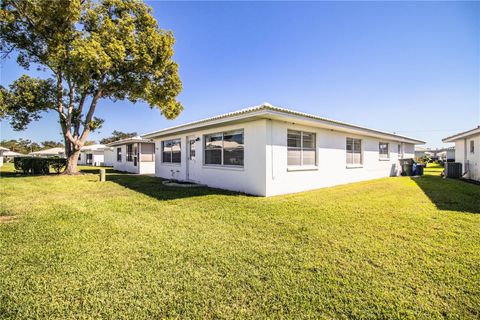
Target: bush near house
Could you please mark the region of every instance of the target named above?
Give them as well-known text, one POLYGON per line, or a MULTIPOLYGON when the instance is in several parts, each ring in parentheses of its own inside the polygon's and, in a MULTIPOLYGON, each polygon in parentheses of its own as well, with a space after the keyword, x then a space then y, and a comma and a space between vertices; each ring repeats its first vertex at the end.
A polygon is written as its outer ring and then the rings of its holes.
POLYGON ((54 157, 49 158, 29 157, 18 157, 14 159, 14 164, 15 170, 20 171, 24 174, 43 175, 50 173, 50 167, 58 174, 65 168, 66 164, 66 159, 62 158, 54 157))

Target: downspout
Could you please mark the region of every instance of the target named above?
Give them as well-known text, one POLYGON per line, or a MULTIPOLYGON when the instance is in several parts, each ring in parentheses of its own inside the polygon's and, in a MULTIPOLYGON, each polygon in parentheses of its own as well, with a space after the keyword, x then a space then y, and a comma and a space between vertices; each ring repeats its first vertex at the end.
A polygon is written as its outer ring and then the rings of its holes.
POLYGON ((464 173, 462 174, 462 178, 463 177, 469 173, 469 168, 467 160, 468 153, 467 152, 467 138, 464 138, 464 157, 463 161, 464 169, 464 173))
POLYGON ((275 178, 274 171, 274 160, 273 143, 273 128, 272 121, 273 120, 269 119, 270 142, 271 164, 271 168, 272 180, 276 179, 275 178))

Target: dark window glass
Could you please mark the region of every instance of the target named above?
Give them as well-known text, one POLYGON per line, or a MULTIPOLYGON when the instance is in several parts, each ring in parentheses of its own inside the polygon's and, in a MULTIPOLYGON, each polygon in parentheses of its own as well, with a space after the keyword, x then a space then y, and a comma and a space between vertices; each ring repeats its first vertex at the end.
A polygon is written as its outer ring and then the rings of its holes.
POLYGON ((194 140, 190 140, 189 143, 189 159, 191 160, 195 160, 195 155, 196 157, 195 152, 196 152, 195 147, 196 141, 194 140))
POLYGON ((122 153, 121 149, 122 150, 121 148, 117 148, 117 162, 121 162, 122 160, 122 153))
POLYGON ((230 132, 223 133, 223 165, 229 165, 244 166, 244 140, 243 131, 234 131, 230 132))
POLYGON ((127 156, 126 161, 130 162, 133 161, 133 144, 127 144, 127 156))
POLYGON ((162 144, 162 162, 171 163, 180 163, 181 161, 181 146, 180 139, 176 139, 174 140, 163 141, 162 144))
POLYGON ((379 145, 379 154, 380 158, 388 158, 389 156, 389 152, 388 150, 389 144, 387 143, 380 142, 379 145))
POLYGON ((214 164, 221 165, 222 163, 222 141, 223 135, 221 134, 211 134, 213 135, 209 135, 205 136, 205 164, 214 164))

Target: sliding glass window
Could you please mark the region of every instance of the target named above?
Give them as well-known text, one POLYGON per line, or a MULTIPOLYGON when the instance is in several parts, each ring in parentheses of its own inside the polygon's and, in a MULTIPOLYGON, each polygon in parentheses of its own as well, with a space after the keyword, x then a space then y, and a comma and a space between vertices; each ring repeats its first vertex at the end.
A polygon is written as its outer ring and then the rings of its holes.
POLYGON ((204 148, 204 164, 207 165, 240 166, 244 166, 244 134, 243 130, 236 130, 234 131, 230 131, 219 133, 205 135, 204 140, 205 141, 204 148))

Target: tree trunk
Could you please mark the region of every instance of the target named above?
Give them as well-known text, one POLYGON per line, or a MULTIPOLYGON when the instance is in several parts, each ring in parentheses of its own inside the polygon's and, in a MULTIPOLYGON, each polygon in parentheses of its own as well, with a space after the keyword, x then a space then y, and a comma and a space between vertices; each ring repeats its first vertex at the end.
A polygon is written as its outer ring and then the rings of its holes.
POLYGON ((66 167, 63 173, 63 174, 70 175, 74 175, 79 173, 77 166, 79 154, 80 154, 80 150, 74 150, 67 158, 67 162, 66 167))

